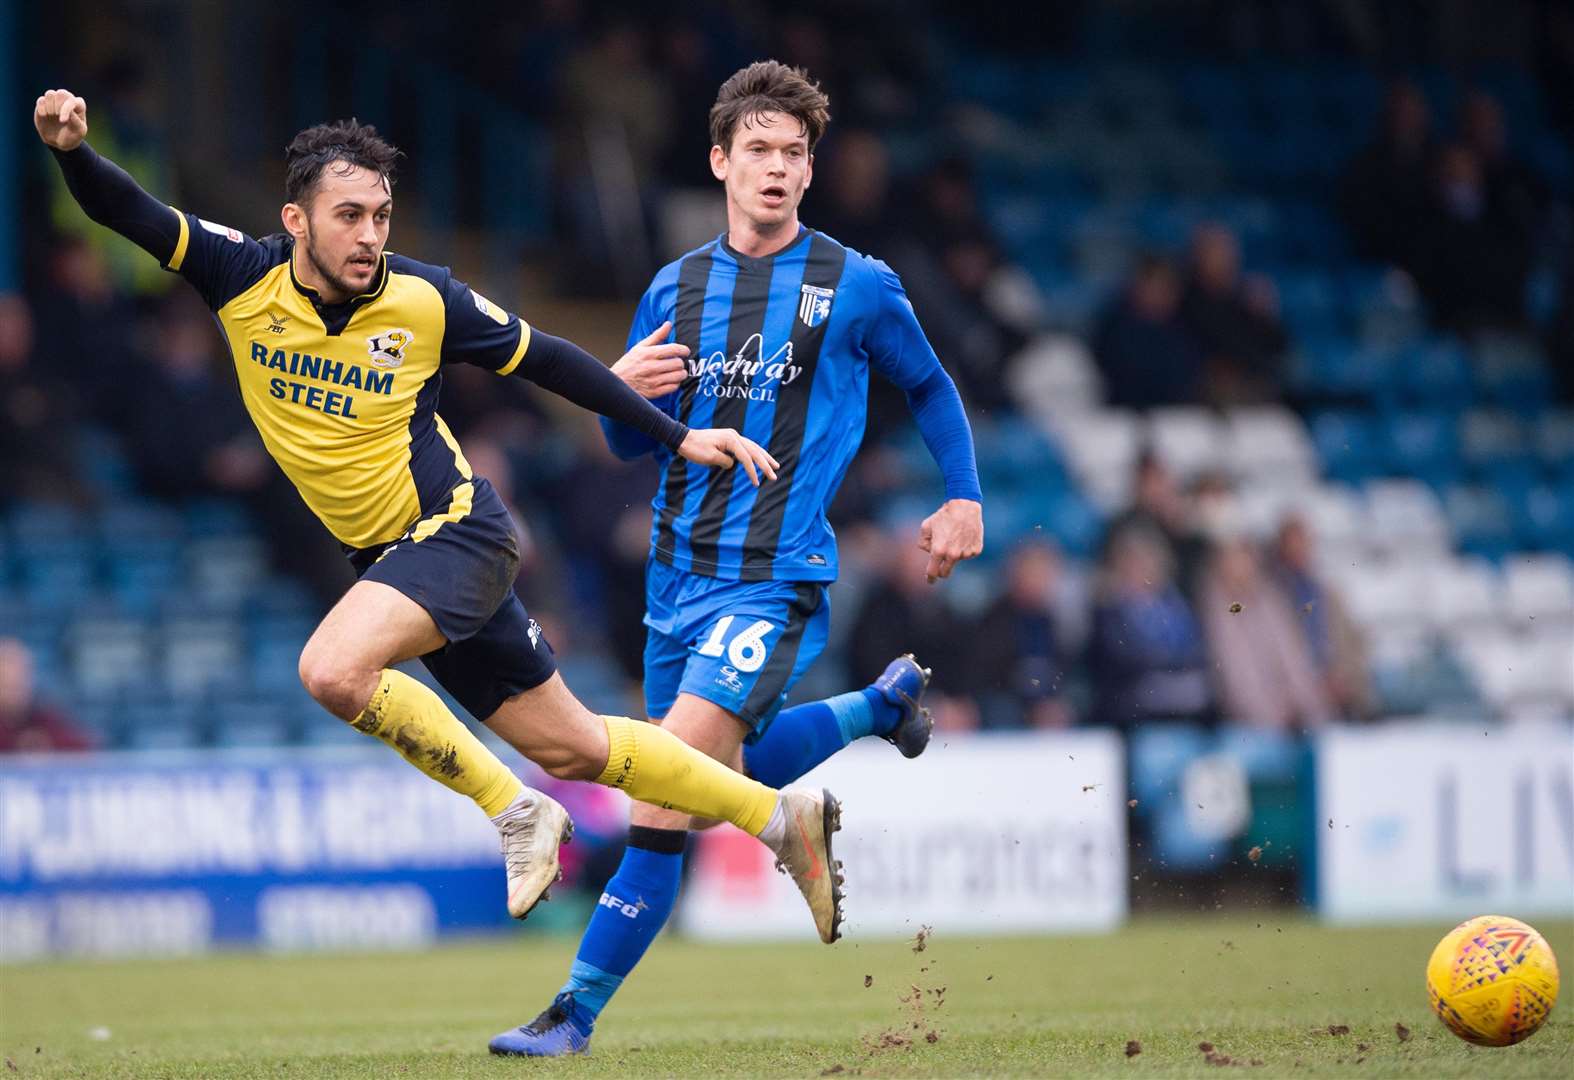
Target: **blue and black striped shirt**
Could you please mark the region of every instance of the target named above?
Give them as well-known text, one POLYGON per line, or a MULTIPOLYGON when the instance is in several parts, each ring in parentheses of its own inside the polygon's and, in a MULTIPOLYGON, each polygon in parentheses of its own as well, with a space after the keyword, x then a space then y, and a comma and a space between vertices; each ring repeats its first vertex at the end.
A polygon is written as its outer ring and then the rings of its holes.
POLYGON ((689 427, 733 427, 763 446, 781 463, 778 479, 755 488, 739 468, 723 471, 693 465, 628 428, 603 420, 607 442, 621 458, 656 452, 663 476, 653 501, 652 550, 656 558, 679 569, 724 579, 830 581, 838 575, 837 544, 825 514, 864 435, 870 366, 905 390, 921 433, 944 474, 947 498, 981 499, 970 429, 957 390, 929 345, 897 276, 883 263, 844 247, 825 235, 805 228, 795 241, 769 258, 741 255, 720 237, 659 270, 638 306, 629 337, 630 347, 670 319, 674 340, 689 347, 688 374, 680 388, 653 403, 689 427))

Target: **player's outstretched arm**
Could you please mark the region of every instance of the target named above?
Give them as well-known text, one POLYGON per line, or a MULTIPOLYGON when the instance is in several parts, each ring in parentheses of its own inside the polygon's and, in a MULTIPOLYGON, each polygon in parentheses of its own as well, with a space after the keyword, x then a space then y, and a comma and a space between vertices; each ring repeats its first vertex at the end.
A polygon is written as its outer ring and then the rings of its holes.
MULTIPOLYGON (((632 389, 648 400, 658 403, 680 387, 688 372, 684 360, 690 352, 687 346, 665 340, 671 332, 671 320, 664 322, 648 335, 632 344, 626 353, 612 367, 613 373, 632 389)), ((601 422, 604 437, 609 448, 620 460, 631 461, 656 450, 659 444, 644 434, 604 418, 601 422)))
POLYGON ((763 473, 767 479, 775 480, 779 463, 759 445, 730 428, 718 429, 692 429, 676 451, 686 459, 701 465, 723 467, 741 465, 755 487, 760 484, 759 474, 763 473))
POLYGON ((42 141, 51 148, 65 178, 68 189, 90 219, 127 237, 167 266, 177 249, 183 225, 178 214, 143 190, 126 172, 96 153, 85 141, 88 129, 86 100, 65 89, 53 89, 40 96, 35 103, 34 124, 42 141))
POLYGON ((568 400, 666 446, 694 463, 716 467, 742 465, 752 482, 758 485, 760 472, 774 480, 777 463, 765 450, 731 429, 692 430, 652 405, 598 360, 570 341, 533 329, 519 374, 568 400))

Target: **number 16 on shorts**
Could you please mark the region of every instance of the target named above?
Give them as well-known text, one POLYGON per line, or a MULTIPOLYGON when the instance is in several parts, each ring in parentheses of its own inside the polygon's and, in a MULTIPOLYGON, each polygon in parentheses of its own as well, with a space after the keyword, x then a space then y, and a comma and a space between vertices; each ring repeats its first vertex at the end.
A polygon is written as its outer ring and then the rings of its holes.
POLYGON ((771 621, 763 619, 741 625, 737 615, 728 614, 719 619, 697 651, 700 656, 715 658, 725 657, 731 667, 742 673, 754 673, 763 666, 769 651, 764 639, 779 628, 771 621))

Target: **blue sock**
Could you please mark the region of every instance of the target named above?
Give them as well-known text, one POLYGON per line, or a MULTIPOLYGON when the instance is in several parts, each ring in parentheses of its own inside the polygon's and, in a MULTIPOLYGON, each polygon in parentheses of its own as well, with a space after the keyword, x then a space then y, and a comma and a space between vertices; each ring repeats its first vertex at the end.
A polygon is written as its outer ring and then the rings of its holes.
POLYGON ((901 720, 901 710, 872 687, 782 710, 758 741, 744 748, 745 769, 750 776, 770 787, 780 788, 804 775, 856 739, 868 735, 883 735, 893 730, 901 720))
POLYGON ((594 1021, 630 971, 634 968, 669 917, 674 906, 680 882, 686 831, 630 826, 628 843, 618 869, 606 886, 584 934, 568 981, 560 992, 572 992, 578 1010, 586 1011, 594 1021))

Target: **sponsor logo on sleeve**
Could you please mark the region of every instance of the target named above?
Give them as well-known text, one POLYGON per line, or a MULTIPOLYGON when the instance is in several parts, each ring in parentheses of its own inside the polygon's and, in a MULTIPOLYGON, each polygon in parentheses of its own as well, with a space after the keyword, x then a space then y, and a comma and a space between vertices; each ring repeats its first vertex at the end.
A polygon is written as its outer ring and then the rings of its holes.
POLYGON ((199 224, 206 231, 222 237, 235 244, 240 244, 243 238, 241 233, 236 229, 199 218, 199 224))
POLYGON ((509 317, 507 312, 478 293, 472 290, 472 299, 478 311, 500 325, 507 325, 509 317))

